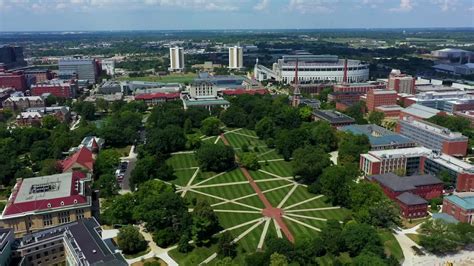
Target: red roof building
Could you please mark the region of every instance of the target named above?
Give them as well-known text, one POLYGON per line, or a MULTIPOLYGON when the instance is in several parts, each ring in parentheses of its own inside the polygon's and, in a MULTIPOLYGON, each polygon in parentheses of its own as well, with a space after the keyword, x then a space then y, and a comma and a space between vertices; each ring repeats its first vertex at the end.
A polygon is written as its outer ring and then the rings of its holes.
POLYGON ((222 95, 231 96, 247 94, 254 95, 262 95, 267 94, 269 93, 267 89, 227 89, 225 90, 221 90, 220 92, 222 95))
POLYGON ((89 186, 91 179, 91 175, 78 171, 72 171, 74 172, 22 179, 19 179, 14 187, 0 218, 0 226, 14 229, 17 236, 66 223, 79 219, 91 217, 91 207, 92 205, 89 186))
POLYGON ((89 171, 93 171, 94 157, 92 151, 85 147, 82 147, 81 149, 76 152, 71 156, 65 159, 61 162, 63 172, 69 172, 74 170, 72 169, 81 169, 89 171))
POLYGON ((139 101, 143 101, 149 106, 153 106, 164 102, 178 100, 180 99, 180 94, 179 92, 175 93, 164 93, 158 92, 160 93, 154 93, 140 94, 135 96, 135 100, 139 101))

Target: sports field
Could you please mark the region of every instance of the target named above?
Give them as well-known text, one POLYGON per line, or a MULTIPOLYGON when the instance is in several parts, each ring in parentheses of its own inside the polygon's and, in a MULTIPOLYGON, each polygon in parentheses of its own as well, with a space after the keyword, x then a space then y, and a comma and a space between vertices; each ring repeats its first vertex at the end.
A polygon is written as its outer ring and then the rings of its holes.
POLYGON ((292 175, 291 163, 283 160, 275 150, 267 148, 264 142, 258 139, 254 132, 246 129, 233 129, 225 132, 222 136, 203 138, 204 141, 223 145, 227 144, 234 148, 237 155, 241 153, 241 148, 245 145, 251 150, 255 151, 260 159, 261 168, 257 171, 249 171, 245 169, 237 168, 227 172, 218 173, 202 172, 192 151, 173 155, 167 162, 175 169, 175 173, 178 178, 172 182, 176 185, 177 191, 182 197, 190 199, 194 197, 207 200, 211 205, 218 216, 224 231, 229 231, 234 237, 234 241, 249 253, 265 247, 265 239, 270 235, 287 238, 291 241, 296 241, 305 236, 318 234, 324 226, 327 219, 334 219, 342 221, 349 211, 326 203, 324 195, 316 195, 309 193, 304 185, 294 182, 292 175))

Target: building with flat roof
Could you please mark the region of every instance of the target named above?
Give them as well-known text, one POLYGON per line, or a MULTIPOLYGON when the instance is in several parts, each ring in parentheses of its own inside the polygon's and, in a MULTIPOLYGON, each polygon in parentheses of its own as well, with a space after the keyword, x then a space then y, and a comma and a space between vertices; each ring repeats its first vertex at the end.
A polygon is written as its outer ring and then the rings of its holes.
POLYGON ((418 104, 413 104, 408 107, 407 107, 400 111, 400 120, 404 117, 411 117, 414 119, 422 120, 424 119, 428 119, 441 113, 442 113, 440 110, 425 106, 418 104))
POLYGON ((338 130, 346 132, 350 132, 357 135, 366 135, 370 141, 371 149, 372 150, 397 149, 402 148, 415 147, 416 143, 412 140, 399 134, 374 124, 370 124, 366 125, 351 125, 339 127, 338 130))
MULTIPOLYGON (((416 89, 416 93, 431 92, 452 92, 461 91, 461 89, 453 87, 451 87, 443 85, 437 85, 429 84, 431 85, 416 86, 415 91, 416 89)), ((415 94, 415 92, 414 92, 410 94, 415 94)))
POLYGON ((0 70, 0 88, 4 88, 11 87, 15 89, 16 91, 20 91, 25 92, 28 88, 28 86, 26 76, 23 71, 10 71, 6 72, 0 70))
POLYGON ((369 112, 374 111, 376 107, 380 106, 389 105, 396 105, 397 103, 397 92, 393 90, 382 90, 377 89, 373 90, 369 90, 367 93, 366 98, 366 103, 367 109, 369 112))
POLYGON ((415 93, 415 81, 416 79, 412 76, 406 74, 402 74, 400 70, 396 69, 392 69, 391 74, 390 72, 388 79, 387 86, 386 88, 390 90, 394 90, 398 93, 406 93, 411 94, 415 93))
POLYGON ((456 195, 452 195, 444 197, 443 202, 442 212, 446 214, 450 215, 460 222, 468 223, 472 225, 474 224, 474 195, 471 193, 461 193, 456 195))
POLYGON ((348 125, 355 124, 355 120, 351 117, 337 111, 331 110, 313 110, 312 115, 313 120, 316 121, 320 120, 328 122, 331 126, 336 127, 344 126, 348 125))
POLYGON ((151 93, 135 95, 135 100, 138 101, 143 101, 149 106, 154 106, 165 102, 179 100, 180 98, 180 93, 178 92, 173 93, 163 92, 158 92, 156 93, 151 93))
POLYGON ((409 106, 416 103, 425 106, 449 113, 453 113, 457 111, 463 111, 474 110, 474 96, 464 91, 455 91, 453 92, 427 92, 418 94, 415 96, 405 98, 404 101, 405 106, 409 106))
POLYGON ((381 112, 384 113, 385 117, 392 118, 397 118, 401 115, 400 114, 402 110, 403 112, 404 108, 400 106, 395 104, 396 105, 383 105, 375 107, 375 111, 381 112))
POLYGON ((15 234, 19 236, 46 228, 69 222, 86 217, 91 217, 91 209, 92 203, 90 186, 91 176, 79 171, 23 179, 19 179, 15 185, 4 209, 0 217, 0 226, 12 228, 15 230, 15 234))
POLYGON ((460 133, 458 132, 452 132, 448 129, 426 121, 413 119, 410 117, 404 117, 398 120, 397 128, 397 132, 411 139, 420 145, 433 150, 438 150, 445 154, 458 157, 466 155, 468 144, 468 138, 460 133))
POLYGON ((53 80, 49 80, 38 83, 31 86, 31 94, 34 96, 40 96, 46 93, 48 93, 57 97, 69 99, 72 98, 76 98, 78 87, 77 82, 73 80, 63 80, 55 79, 53 80))
POLYGON ((459 58, 473 53, 470 51, 460 49, 456 48, 443 48, 445 49, 436 50, 431 52, 431 55, 438 58, 445 59, 459 58))
POLYGON ((0 63, 4 65, 8 69, 26 66, 27 64, 25 60, 24 59, 23 51, 23 47, 10 45, 0 45, 0 63))
POLYGON ((444 183, 436 177, 427 174, 423 175, 416 175, 401 177, 393 173, 385 173, 387 174, 368 176, 367 178, 371 181, 379 184, 386 195, 400 206, 401 214, 404 218, 416 218, 425 217, 428 213, 428 200, 442 196, 444 183))
POLYGON ((298 76, 300 84, 309 83, 329 83, 327 82, 341 83, 346 81, 350 83, 355 82, 363 82, 369 80, 369 64, 356 60, 350 60, 340 59, 335 55, 323 55, 301 54, 295 55, 286 55, 279 59, 273 65, 272 69, 266 67, 257 63, 254 68, 254 73, 257 80, 262 81, 267 79, 271 79, 288 84, 293 83, 296 70, 296 62, 298 59, 298 76))
POLYGON ((422 173, 437 176, 442 173, 447 175, 451 178, 451 182, 457 191, 469 191, 474 190, 474 166, 468 163, 446 154, 441 153, 438 151, 434 151, 424 147, 415 147, 411 148, 384 150, 370 151, 365 154, 361 154, 360 161, 360 168, 364 175, 368 175, 383 174, 398 171, 403 171, 408 175, 412 175, 422 173))
POLYGON ((97 63, 93 58, 81 58, 63 58, 59 59, 58 63, 59 67, 59 77, 62 79, 74 79, 87 80, 94 83, 97 81, 98 72, 97 63))

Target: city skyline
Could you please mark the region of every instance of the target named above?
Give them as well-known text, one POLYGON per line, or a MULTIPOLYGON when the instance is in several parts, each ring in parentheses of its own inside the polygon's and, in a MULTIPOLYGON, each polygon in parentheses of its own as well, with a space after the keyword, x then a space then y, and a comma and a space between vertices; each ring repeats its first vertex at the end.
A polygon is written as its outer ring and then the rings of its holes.
POLYGON ((315 29, 356 28, 404 28, 447 27, 474 27, 474 5, 472 1, 466 0, 349 0, 345 1, 335 0, 245 0, 241 1, 221 0, 109 0, 54 0, 50 1, 28 0, 0 0, 0 31, 56 31, 117 30, 182 30, 235 29, 315 29))

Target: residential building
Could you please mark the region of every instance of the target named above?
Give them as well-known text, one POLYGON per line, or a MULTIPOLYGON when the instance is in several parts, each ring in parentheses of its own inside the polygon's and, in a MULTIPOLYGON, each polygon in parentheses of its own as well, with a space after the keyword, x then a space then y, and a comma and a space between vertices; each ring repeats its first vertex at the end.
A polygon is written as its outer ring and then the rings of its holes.
POLYGON ((441 111, 436 109, 425 106, 418 104, 413 104, 408 107, 400 111, 400 119, 404 118, 405 117, 410 117, 417 120, 421 120, 428 119, 432 117, 442 113, 441 111))
POLYGON ((229 61, 228 68, 231 69, 242 69, 243 67, 243 48, 240 46, 234 46, 228 48, 229 52, 229 61))
MULTIPOLYGON (((93 172, 94 157, 94 153, 86 147, 84 146, 70 156, 61 161, 62 172, 72 172, 78 170, 89 172, 93 172)), ((93 142, 92 150, 98 150, 98 144, 95 142, 93 142)))
POLYGON ((87 80, 93 83, 97 81, 98 72, 97 63, 93 58, 86 58, 78 57, 76 58, 63 58, 59 59, 58 63, 59 67, 59 78, 64 79, 72 79, 87 80))
POLYGON ((450 215, 460 222, 466 223, 474 225, 474 196, 472 193, 460 193, 460 194, 445 196, 443 199, 443 203, 442 212, 446 214, 450 215), (463 194, 468 194, 464 196, 463 194))
POLYGON ((469 191, 474 190, 474 166, 468 163, 451 156, 423 147, 415 147, 411 148, 370 151, 365 154, 361 154, 360 159, 360 168, 364 175, 368 175, 383 174, 398 171, 403 171, 408 175, 412 175, 422 173, 437 176, 442 174, 450 177, 453 185, 457 191, 469 191))
POLYGON ((334 110, 313 110, 312 115, 313 120, 316 121, 320 120, 328 122, 331 126, 336 127, 344 126, 348 125, 355 124, 355 120, 353 118, 334 110))
POLYGON ((31 92, 33 96, 40 96, 46 93, 53 95, 60 98, 65 98, 67 99, 76 98, 78 87, 76 80, 65 80, 53 79, 55 80, 50 80, 35 84, 31 86, 31 92))
POLYGON ((135 100, 138 101, 144 101, 147 105, 148 106, 154 106, 165 102, 179 100, 180 98, 180 93, 178 92, 173 93, 161 92, 156 92, 158 93, 154 93, 140 94, 135 96, 135 100))
POLYGON ((411 139, 420 145, 421 145, 433 150, 438 150, 445 154, 458 157, 466 155, 468 144, 468 138, 460 133, 458 132, 452 132, 448 129, 425 121, 413 119, 410 117, 404 117, 398 120, 397 128, 397 132, 411 139))
POLYGON ((11 96, 4 101, 2 105, 5 109, 9 109, 15 111, 22 111, 32 107, 44 107, 45 105, 44 101, 41 97, 37 96, 11 96))
POLYGON ((296 70, 296 62, 298 59, 298 72, 299 84, 310 83, 326 83, 330 82, 337 83, 341 83, 346 81, 350 83, 355 82, 363 82, 368 80, 369 76, 369 64, 356 60, 348 60, 340 59, 334 55, 323 55, 301 54, 295 55, 285 55, 275 63, 271 69, 259 64, 256 62, 254 69, 255 78, 259 81, 268 80, 274 80, 288 84, 293 83, 296 70))
POLYGON ((27 65, 26 61, 24 59, 23 51, 23 47, 8 45, 0 45, 0 63, 4 65, 5 67, 10 69, 12 68, 23 67, 27 65))
POLYGON ((374 111, 376 107, 386 105, 396 105, 397 103, 397 92, 393 90, 381 90, 375 89, 377 90, 371 90, 367 92, 366 99, 366 103, 367 109, 369 112, 374 111))
POLYGON ((367 178, 371 181, 379 184, 386 195, 400 206, 401 214, 404 218, 419 218, 424 217, 429 213, 427 212, 428 206, 428 200, 442 196, 444 183, 436 177, 427 174, 423 175, 416 175, 401 177, 393 173, 387 173, 385 174, 368 176, 367 178))
POLYGON ((38 112, 34 111, 28 111, 26 112, 20 112, 16 117, 16 124, 20 126, 24 126, 41 125, 43 117, 43 115, 38 112))
POLYGON ((415 142, 408 138, 396 133, 374 124, 369 124, 367 125, 351 125, 339 127, 338 130, 345 132, 349 132, 356 135, 364 135, 368 137, 371 146, 371 150, 375 150, 396 149, 413 147, 417 146, 415 142))
POLYGON ((184 51, 182 47, 170 47, 170 66, 169 70, 172 71, 183 71, 185 66, 184 59, 184 51))
POLYGON ((396 69, 393 69, 390 74, 388 78, 387 87, 388 90, 394 90, 398 93, 404 93, 411 94, 415 93, 415 78, 411 76, 406 74, 402 74, 400 70, 396 69))
POLYGON ((27 80, 25 74, 21 71, 4 72, 0 71, 0 88, 4 88, 11 87, 15 89, 16 91, 20 91, 24 92, 28 89, 27 80))
POLYGON ((15 235, 20 236, 46 228, 66 223, 83 218, 91 217, 91 212, 92 200, 90 187, 91 175, 78 171, 75 171, 66 173, 22 179, 18 179, 15 185, 4 209, 0 217, 0 226, 11 228, 15 230, 15 235))
POLYGON ((0 228, 0 265, 13 265, 11 262, 12 249, 12 245, 15 239, 14 238, 14 233, 13 229, 9 228, 0 228))

